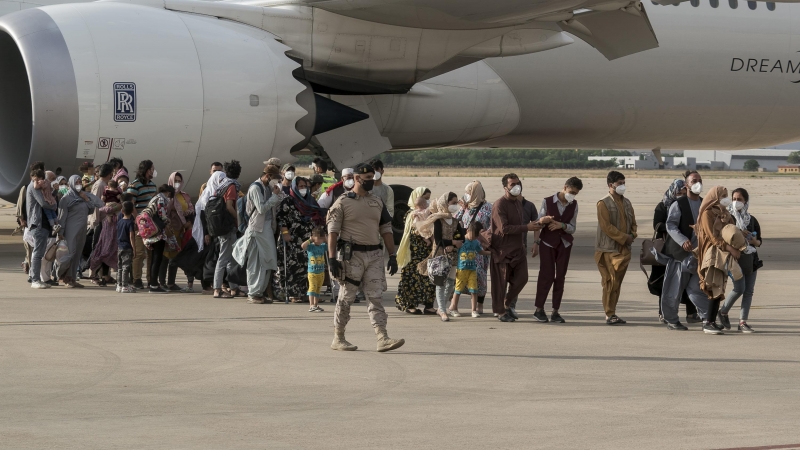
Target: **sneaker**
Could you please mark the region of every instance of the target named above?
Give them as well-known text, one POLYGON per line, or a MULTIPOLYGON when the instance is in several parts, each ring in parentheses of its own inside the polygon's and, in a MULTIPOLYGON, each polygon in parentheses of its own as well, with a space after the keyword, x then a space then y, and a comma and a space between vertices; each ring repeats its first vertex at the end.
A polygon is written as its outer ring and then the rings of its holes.
POLYGON ((724 330, 723 326, 720 325, 715 322, 711 322, 712 326, 713 326, 719 330, 720 331, 724 331, 724 330))
POLYGON ((471 311, 473 312, 471 314, 472 318, 477 318, 481 317, 481 314, 476 311, 471 311))
POLYGON ((659 314, 659 322, 663 324, 668 324, 668 323, 664 317, 663 314, 659 314))
POLYGON ((449 316, 454 317, 461 317, 461 315, 459 311, 455 310, 450 310, 448 309, 447 311, 449 316))
POLYGON ((130 287, 121 287, 119 291, 118 292, 123 294, 136 293, 136 291, 134 288, 130 287))
POLYGON ((315 312, 313 313, 321 312, 325 312, 323 311, 325 310, 318 306, 314 306, 309 309, 309 312, 315 312))
POLYGON ((495 313, 493 313, 494 318, 495 317, 499 317, 499 314, 495 313))
POLYGON ((667 328, 668 330, 677 331, 687 331, 688 327, 685 326, 679 322, 675 323, 676 324, 667 323, 667 328))
POLYGON ((52 279, 46 282, 44 282, 48 284, 52 287, 56 287, 60 286, 59 282, 56 280, 52 279))
POLYGON ((565 321, 561 315, 556 311, 553 311, 550 320, 555 323, 565 323, 565 321))
POLYGON ((507 314, 516 320, 520 319, 516 312, 514 307, 509 307, 507 310, 506 314, 507 314))
POLYGON ((122 288, 120 285, 116 285, 116 290, 115 288, 116 293, 120 293, 122 288))
POLYGON ((166 286, 165 290, 169 292, 181 292, 182 290, 181 288, 176 285, 166 286))
POLYGON ((138 279, 134 281, 133 286, 134 288, 139 289, 144 289, 144 287, 143 283, 141 279, 138 279))
POLYGON ((700 323, 704 320, 696 313, 691 315, 687 315, 686 319, 687 323, 700 323))
POLYGON ((46 283, 40 281, 36 281, 36 282, 31 283, 31 288, 36 289, 46 289, 50 288, 50 285, 46 283))
POLYGON ((549 321, 547 316, 545 312, 542 310, 538 310, 533 314, 533 318, 539 322, 547 323, 549 321))
POLYGON ((720 312, 719 314, 718 312, 718 318, 720 322, 720 324, 726 329, 724 330, 729 330, 731 329, 731 325, 730 320, 728 315, 724 315, 720 312))
POLYGON ((704 333, 709 334, 720 335, 724 333, 714 325, 717 325, 714 323, 707 323, 705 324, 704 324, 702 329, 704 333))
POLYGON ((737 330, 743 333, 754 333, 754 330, 745 322, 741 323, 740 323, 737 330))
POLYGON ((513 322, 517 319, 515 319, 507 313, 506 314, 499 316, 498 319, 503 322, 513 322))
POLYGON ((162 294, 168 292, 159 286, 150 286, 149 289, 149 293, 154 294, 162 294))

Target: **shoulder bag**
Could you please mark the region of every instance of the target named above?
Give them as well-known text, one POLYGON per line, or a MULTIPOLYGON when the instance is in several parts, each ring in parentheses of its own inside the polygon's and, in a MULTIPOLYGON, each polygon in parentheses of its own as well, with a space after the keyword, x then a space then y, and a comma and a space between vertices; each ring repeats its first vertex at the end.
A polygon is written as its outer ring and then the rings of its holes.
MULTIPOLYGON (((659 263, 653 254, 651 249, 655 249, 657 252, 661 253, 664 247, 665 243, 664 239, 656 238, 657 230, 661 224, 660 223, 656 225, 652 239, 644 239, 642 242, 642 246, 640 256, 640 268, 648 279, 650 278, 644 267, 645 265, 656 266, 662 266, 663 264, 659 263)), ((653 280, 654 282, 658 280, 653 280)))

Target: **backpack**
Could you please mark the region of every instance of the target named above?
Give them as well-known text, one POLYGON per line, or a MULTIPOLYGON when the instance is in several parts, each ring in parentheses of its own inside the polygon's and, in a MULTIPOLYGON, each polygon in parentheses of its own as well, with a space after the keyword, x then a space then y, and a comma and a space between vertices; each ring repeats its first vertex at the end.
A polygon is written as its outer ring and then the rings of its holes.
MULTIPOLYGON (((247 212, 247 200, 248 196, 246 195, 237 200, 237 211, 239 219, 239 230, 242 234, 246 231, 249 222, 250 216, 247 212)), ((266 191, 263 185, 260 181, 256 181, 251 184, 251 189, 254 185, 259 189, 262 195, 265 195, 266 191)))
POLYGON ((230 185, 226 185, 221 189, 212 197, 208 200, 205 208, 206 222, 209 235, 213 237, 225 236, 235 229, 236 225, 233 216, 229 213, 224 196, 224 192, 228 189, 230 185))

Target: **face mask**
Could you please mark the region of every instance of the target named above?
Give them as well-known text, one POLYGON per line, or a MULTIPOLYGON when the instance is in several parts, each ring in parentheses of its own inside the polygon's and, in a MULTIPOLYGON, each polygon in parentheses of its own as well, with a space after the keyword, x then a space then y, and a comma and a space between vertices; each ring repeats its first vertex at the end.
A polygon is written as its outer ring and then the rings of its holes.
POLYGON ((512 188, 509 192, 511 195, 515 197, 520 195, 522 190, 522 187, 519 185, 517 185, 513 187, 512 188))
POLYGON ((618 185, 620 186, 616 186, 615 191, 617 194, 621 196, 625 194, 626 190, 626 186, 624 185, 618 185))
POLYGON ((373 189, 374 185, 374 180, 365 180, 361 182, 362 187, 365 191, 369 192, 373 189))
POLYGON ((702 191, 703 189, 702 184, 701 182, 697 182, 691 186, 691 190, 694 194, 699 195, 702 191))
POLYGON ((268 182, 268 187, 269 185, 270 189, 275 189, 273 188, 281 182, 278 180, 273 179, 268 182))
POLYGON ((431 203, 430 200, 426 200, 425 205, 426 208, 429 208, 431 203))
POLYGON ((154 170, 153 173, 153 177, 151 178, 156 178, 157 176, 157 170, 154 170))
POLYGON ((726 208, 731 205, 732 201, 730 197, 725 197, 720 200, 720 205, 725 208, 726 208))
POLYGON ((75 189, 77 192, 81 192, 82 190, 82 185, 78 184, 79 185, 75 185, 75 189))
POLYGON ((176 191, 180 189, 181 185, 181 183, 174 183, 174 187, 176 191))
POLYGON ((289 180, 289 181, 293 180, 295 176, 295 172, 291 171, 287 171, 284 175, 285 179, 289 180))
POLYGON ((576 195, 568 192, 564 194, 565 198, 566 199, 568 203, 572 203, 575 199, 576 195))
POLYGON ((353 188, 354 186, 354 180, 352 179, 346 179, 343 184, 345 188, 349 190, 353 188))
POLYGON ((63 186, 59 188, 59 193, 63 195, 67 194, 69 190, 67 186, 63 186))
POLYGON ((465 202, 469 202, 471 197, 470 194, 466 193, 465 193, 463 197, 463 199, 465 202))
POLYGON ((449 204, 448 209, 451 214, 454 214, 458 212, 459 211, 459 207, 456 203, 455 205, 450 205, 449 204))
POLYGON ((119 184, 119 189, 121 190, 125 190, 126 186, 127 188, 127 184, 126 182, 122 182, 120 183, 119 184))
POLYGON ((734 201, 733 204, 735 210, 740 211, 744 208, 745 204, 743 202, 739 201, 734 201))
POLYGON ((381 173, 376 171, 374 176, 374 180, 376 181, 381 179, 382 175, 381 173))
POLYGON ((299 188, 298 193, 303 197, 305 197, 308 192, 308 189, 304 188, 300 189, 299 188))

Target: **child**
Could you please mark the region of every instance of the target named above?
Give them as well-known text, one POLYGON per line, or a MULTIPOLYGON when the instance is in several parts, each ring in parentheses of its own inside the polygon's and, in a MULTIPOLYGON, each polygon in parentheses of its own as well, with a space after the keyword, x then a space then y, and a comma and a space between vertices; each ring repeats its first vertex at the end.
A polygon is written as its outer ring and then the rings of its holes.
POLYGON ((476 318, 481 316, 477 311, 478 301, 477 288, 477 268, 476 255, 489 255, 490 251, 485 251, 477 239, 483 227, 480 222, 473 221, 469 226, 466 232, 466 238, 458 252, 458 261, 455 290, 449 310, 458 314, 458 306, 460 294, 467 293, 471 294, 472 317, 476 318))
MULTIPOLYGON (((56 200, 53 194, 53 190, 51 182, 47 180, 43 171, 39 169, 32 178, 36 190, 40 190, 44 199, 44 201, 51 205, 56 205, 56 200)), ((42 208, 45 216, 51 226, 52 232, 53 235, 57 235, 61 228, 61 227, 57 222, 57 217, 58 213, 57 209, 50 210, 42 208)))
POLYGON ((118 252, 118 273, 117 292, 122 293, 135 293, 136 289, 129 284, 132 282, 132 262, 135 257, 135 248, 132 244, 135 240, 135 236, 136 226, 133 214, 134 210, 134 204, 130 201, 126 201, 122 203, 122 215, 117 224, 118 252))
POLYGON ((327 253, 327 248, 325 230, 323 227, 317 227, 312 230, 311 238, 302 244, 302 248, 307 252, 308 258, 308 283, 309 285, 307 294, 309 298, 310 306, 309 312, 323 312, 324 310, 318 306, 321 288, 324 283, 326 266, 325 261, 325 256, 327 253))
POLYGON ((111 180, 107 183, 107 187, 103 193, 102 198, 103 202, 107 204, 110 203, 121 203, 121 195, 119 190, 119 186, 117 181, 111 180))

